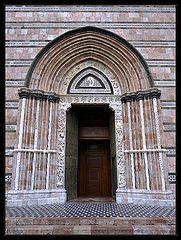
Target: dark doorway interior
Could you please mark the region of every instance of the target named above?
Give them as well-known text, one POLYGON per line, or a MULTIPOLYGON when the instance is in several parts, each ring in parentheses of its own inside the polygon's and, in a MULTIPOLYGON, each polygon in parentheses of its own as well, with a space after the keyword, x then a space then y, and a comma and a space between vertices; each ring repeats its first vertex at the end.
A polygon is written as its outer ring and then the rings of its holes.
POLYGON ((109 108, 104 106, 100 106, 98 107, 83 107, 78 109, 78 136, 79 140, 78 177, 78 197, 111 197, 111 174, 110 151, 110 143, 109 112, 109 108))
POLYGON ((67 127, 66 162, 66 187, 68 200, 78 198, 76 197, 91 198, 101 198, 114 197, 116 182, 116 171, 114 159, 115 153, 114 145, 115 141, 114 132, 114 119, 113 112, 110 110, 108 105, 82 105, 73 105, 67 114, 67 127))

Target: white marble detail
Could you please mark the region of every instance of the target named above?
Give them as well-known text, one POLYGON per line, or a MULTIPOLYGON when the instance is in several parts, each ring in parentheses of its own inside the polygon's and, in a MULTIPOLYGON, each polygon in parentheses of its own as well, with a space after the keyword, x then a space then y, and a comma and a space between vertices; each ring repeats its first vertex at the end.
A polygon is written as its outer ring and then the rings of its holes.
MULTIPOLYGON (((23 131, 24 122, 25 110, 26 102, 26 98, 23 98, 22 100, 21 111, 20 120, 19 133, 18 148, 19 149, 21 149, 22 145, 23 131)), ((15 175, 15 190, 18 190, 19 176, 21 156, 21 154, 19 151, 17 154, 16 174, 15 175)))

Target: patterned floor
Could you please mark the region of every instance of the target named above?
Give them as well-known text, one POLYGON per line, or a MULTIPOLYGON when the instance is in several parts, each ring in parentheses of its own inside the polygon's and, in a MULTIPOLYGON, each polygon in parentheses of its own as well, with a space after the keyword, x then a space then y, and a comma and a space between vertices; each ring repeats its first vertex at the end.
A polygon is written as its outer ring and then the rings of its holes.
POLYGON ((125 204, 109 203, 98 203, 92 202, 88 203, 74 202, 67 202, 63 204, 49 204, 36 206, 18 207, 6 207, 6 216, 9 217, 67 217, 174 217, 175 215, 175 208, 173 207, 149 206, 147 205, 125 204))

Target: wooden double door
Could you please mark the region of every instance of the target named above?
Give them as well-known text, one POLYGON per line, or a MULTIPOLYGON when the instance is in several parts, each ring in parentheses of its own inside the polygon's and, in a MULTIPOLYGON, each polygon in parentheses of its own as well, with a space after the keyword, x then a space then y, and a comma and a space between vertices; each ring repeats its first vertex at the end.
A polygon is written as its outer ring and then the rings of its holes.
POLYGON ((110 142, 107 140, 83 140, 79 142, 79 151, 78 174, 78 197, 111 197, 111 175, 110 152, 110 142))

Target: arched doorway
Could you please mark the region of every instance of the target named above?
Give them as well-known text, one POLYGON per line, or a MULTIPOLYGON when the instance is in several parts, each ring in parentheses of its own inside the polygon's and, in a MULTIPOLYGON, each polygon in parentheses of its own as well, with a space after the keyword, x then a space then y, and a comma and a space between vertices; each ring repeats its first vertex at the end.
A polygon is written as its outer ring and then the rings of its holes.
MULTIPOLYGON (((25 87, 19 91, 20 101, 20 111, 18 132, 19 136, 17 145, 13 172, 12 189, 8 194, 8 203, 17 205, 38 203, 63 202, 67 200, 67 187, 70 198, 74 197, 73 186, 71 182, 75 173, 70 171, 78 160, 73 160, 78 152, 78 147, 73 146, 68 130, 71 123, 76 121, 76 114, 69 114, 74 105, 92 105, 99 106, 105 104, 112 110, 111 139, 109 152, 110 158, 104 165, 113 160, 112 182, 107 184, 111 186, 111 190, 104 190, 115 195, 117 202, 133 202, 137 203, 141 201, 153 204, 159 197, 159 203, 164 205, 170 196, 163 157, 164 151, 161 147, 162 137, 162 125, 159 118, 160 91, 153 87, 153 82, 146 63, 138 51, 131 46, 127 41, 105 30, 91 27, 87 27, 71 31, 59 37, 50 43, 38 54, 29 70, 25 87), (67 150, 72 143, 72 150, 67 150), (69 154, 75 150, 74 154, 69 154)), ((98 174, 103 175, 101 171, 103 168, 100 163, 100 169, 98 174)), ((96 169, 91 176, 96 179, 96 169)), ((83 191, 79 185, 79 193, 83 191)), ((101 185, 97 178, 98 184, 96 188, 101 185)), ((87 171, 92 171, 90 165, 87 171)), ((85 144, 84 148, 91 147, 85 144)), ((102 148, 100 145, 97 154, 102 148)))

